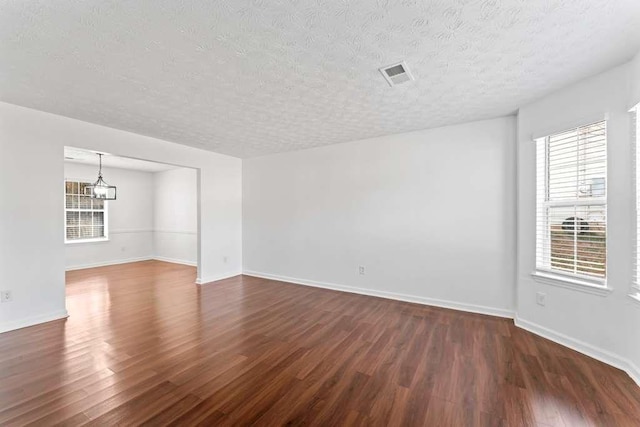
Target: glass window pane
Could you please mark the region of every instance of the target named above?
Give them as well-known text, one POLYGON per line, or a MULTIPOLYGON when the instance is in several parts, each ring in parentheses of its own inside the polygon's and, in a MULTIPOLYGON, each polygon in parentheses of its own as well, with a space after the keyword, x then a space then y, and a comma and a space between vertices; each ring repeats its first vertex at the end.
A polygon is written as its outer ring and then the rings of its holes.
POLYGON ((574 272, 574 263, 575 259, 574 246, 574 238, 572 230, 574 225, 575 211, 575 207, 561 207, 557 208, 549 208, 550 244, 551 268, 570 272, 574 272))
POLYGON ((83 226, 91 226, 92 224, 92 213, 90 212, 80 212, 80 225, 83 226))
POLYGON ((93 232, 93 237, 95 238, 99 238, 104 237, 104 227, 100 226, 94 226, 93 228, 92 226, 93 232))
POLYGON ((601 277, 606 277, 606 206, 576 206, 574 207, 549 207, 550 244, 551 267, 560 270, 580 274, 601 277))
POLYGON ((94 212, 93 215, 93 225, 104 225, 104 212, 94 212))
POLYGON ((72 182, 68 181, 66 181, 65 184, 65 194, 72 194, 73 192, 72 186, 72 182))
POLYGON ((67 226, 75 226, 79 225, 79 214, 78 212, 68 211, 66 214, 66 220, 67 226))
POLYGON ((104 209, 104 200, 100 199, 92 199, 92 203, 93 209, 101 210, 104 209))
POLYGON ((606 140, 604 123, 601 123, 583 127, 567 132, 549 137, 548 152, 548 182, 549 200, 568 200, 580 198, 601 197, 606 197, 606 140))
POLYGON ((606 277, 606 208, 603 206, 581 206, 576 209, 578 218, 581 218, 581 226, 576 237, 576 268, 579 273, 602 277, 606 277))
POLYGON ((78 207, 81 209, 91 209, 91 198, 88 196, 80 195, 79 198, 79 202, 78 207))
POLYGON ((78 239, 79 235, 79 228, 77 227, 67 227, 66 236, 68 240, 71 240, 78 239))
POLYGON ((79 194, 82 195, 86 195, 86 186, 90 184, 82 182, 80 183, 79 184, 79 194))
POLYGON ((66 208, 69 209, 73 209, 78 208, 78 196, 76 195, 67 195, 66 197, 65 195, 66 203, 66 208))
POLYGON ((80 226, 80 237, 84 239, 88 239, 93 237, 93 227, 89 226, 80 226))
POLYGON ((71 185, 71 193, 74 194, 78 194, 79 188, 78 182, 72 182, 71 185))

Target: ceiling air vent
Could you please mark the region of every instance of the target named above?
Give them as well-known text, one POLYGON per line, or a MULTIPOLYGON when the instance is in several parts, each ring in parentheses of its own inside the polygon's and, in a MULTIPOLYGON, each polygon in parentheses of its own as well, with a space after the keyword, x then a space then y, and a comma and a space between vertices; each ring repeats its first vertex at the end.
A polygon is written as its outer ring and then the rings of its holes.
POLYGON ((379 69, 382 74, 389 84, 391 86, 393 86, 414 80, 414 79, 404 62, 401 62, 396 64, 385 67, 379 69))

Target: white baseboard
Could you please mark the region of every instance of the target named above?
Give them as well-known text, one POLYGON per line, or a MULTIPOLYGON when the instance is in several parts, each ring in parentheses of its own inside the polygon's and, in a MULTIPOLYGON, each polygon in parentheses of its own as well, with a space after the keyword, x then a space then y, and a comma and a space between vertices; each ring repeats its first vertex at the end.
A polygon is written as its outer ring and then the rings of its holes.
POLYGON ((79 265, 66 267, 65 270, 68 271, 78 270, 92 268, 123 264, 151 260, 155 260, 172 263, 185 265, 192 266, 197 266, 197 262, 190 261, 165 257, 155 256, 148 256, 146 257, 139 257, 108 261, 103 262, 79 265))
POLYGON ((628 368, 626 371, 629 376, 633 379, 638 386, 640 386, 640 370, 636 365, 629 361, 628 364, 628 368))
POLYGON ((431 298, 375 290, 364 288, 360 288, 329 283, 294 278, 253 271, 244 271, 243 274, 245 275, 302 285, 353 293, 396 300, 463 311, 507 318, 513 318, 514 314, 512 310, 484 306, 431 298))
POLYGON ((243 274, 242 272, 232 272, 224 274, 218 276, 214 276, 203 278, 197 278, 195 282, 195 283, 199 285, 203 285, 218 281, 237 276, 243 274))
POLYGON ((151 256, 147 256, 145 257, 128 258, 126 259, 114 260, 96 263, 87 264, 71 266, 68 266, 64 269, 67 271, 79 270, 84 269, 122 264, 130 263, 134 262, 145 261, 155 259, 151 256))
POLYGON ((611 352, 573 338, 537 324, 520 318, 516 315, 514 321, 515 325, 530 332, 545 338, 583 354, 624 371, 640 386, 640 370, 630 361, 611 352))
POLYGON ((32 326, 43 323, 66 318, 69 316, 66 310, 62 310, 56 312, 40 315, 5 323, 0 324, 0 333, 6 332, 32 326))
POLYGON ((190 266, 197 266, 197 261, 192 261, 180 259, 158 256, 154 256, 153 259, 156 260, 170 263, 179 264, 190 266))

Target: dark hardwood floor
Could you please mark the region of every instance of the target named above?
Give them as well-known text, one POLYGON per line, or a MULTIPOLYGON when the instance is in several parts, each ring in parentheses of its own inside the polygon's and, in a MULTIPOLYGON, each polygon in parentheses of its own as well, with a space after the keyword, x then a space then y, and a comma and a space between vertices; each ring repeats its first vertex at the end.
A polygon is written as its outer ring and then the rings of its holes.
POLYGON ((0 425, 198 425, 246 425, 549 426, 640 426, 640 390, 625 373, 515 327, 510 320, 241 276, 200 287, 194 284, 195 268, 153 261, 71 272, 67 274, 67 286, 69 318, 0 335, 0 425))

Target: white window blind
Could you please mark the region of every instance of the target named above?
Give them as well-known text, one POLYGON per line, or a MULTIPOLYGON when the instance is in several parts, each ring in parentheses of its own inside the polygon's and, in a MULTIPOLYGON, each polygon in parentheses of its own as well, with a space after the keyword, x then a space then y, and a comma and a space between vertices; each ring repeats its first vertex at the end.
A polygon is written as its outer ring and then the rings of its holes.
POLYGON ((93 199, 88 195, 85 194, 85 187, 91 183, 71 180, 65 180, 65 240, 68 242, 107 239, 107 215, 105 201, 98 199, 93 199))
POLYGON ((537 140, 537 188, 536 237, 536 266, 537 270, 589 280, 602 285, 606 279, 607 193, 607 146, 606 121, 601 121, 542 138, 537 140))
POLYGON ((634 254, 633 282, 632 286, 631 293, 640 296, 640 275, 639 271, 640 267, 640 162, 640 151, 638 148, 640 133, 640 124, 638 120, 638 109, 640 108, 640 104, 634 107, 631 111, 631 121, 634 161, 634 174, 635 200, 636 214, 634 254))

